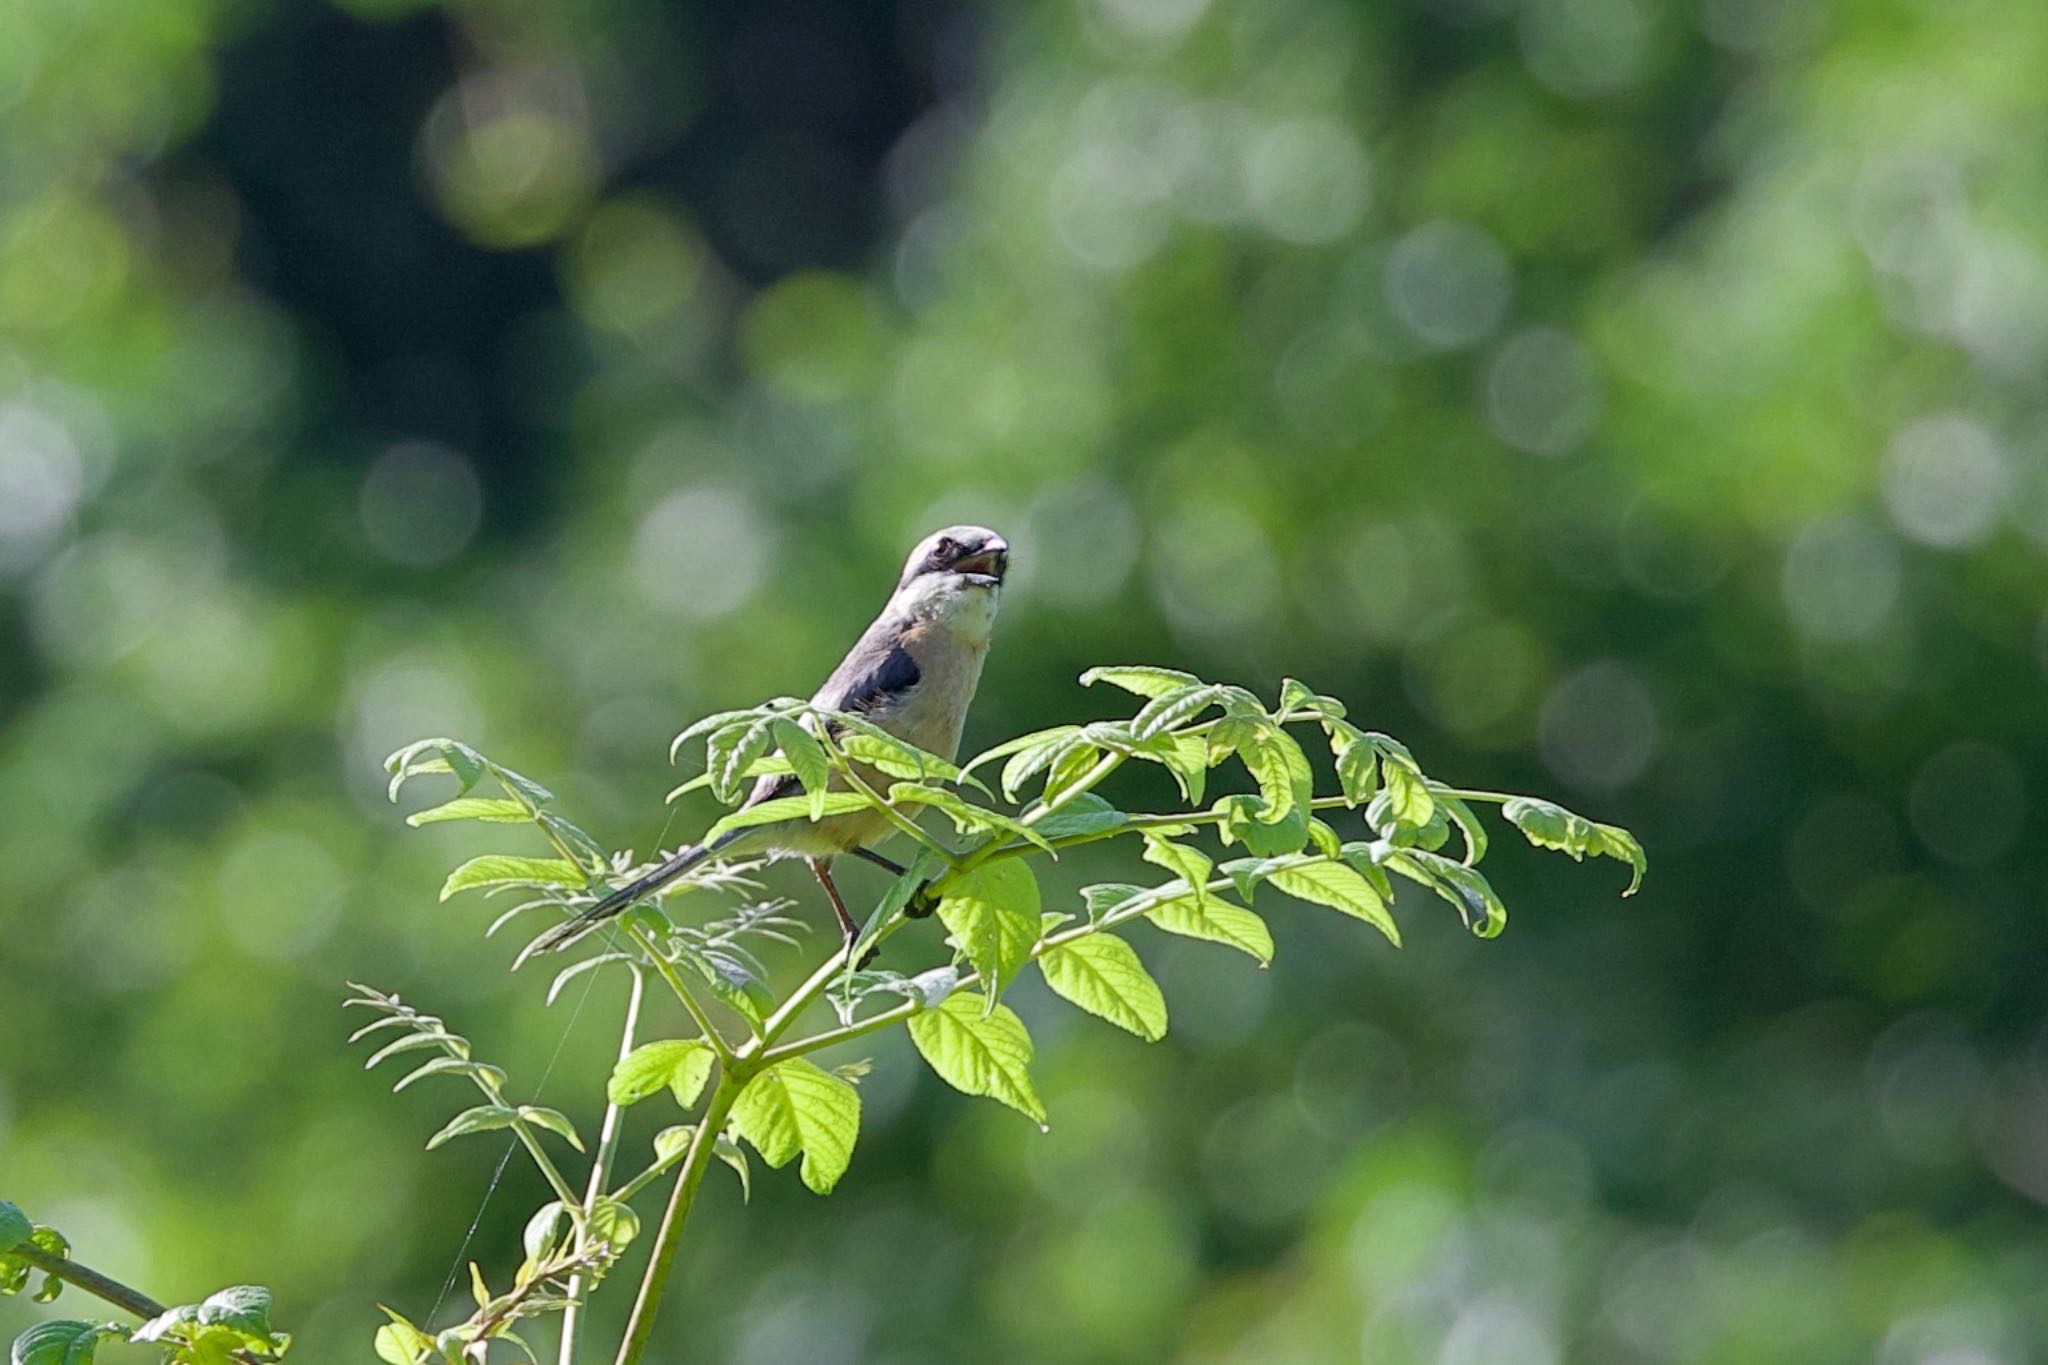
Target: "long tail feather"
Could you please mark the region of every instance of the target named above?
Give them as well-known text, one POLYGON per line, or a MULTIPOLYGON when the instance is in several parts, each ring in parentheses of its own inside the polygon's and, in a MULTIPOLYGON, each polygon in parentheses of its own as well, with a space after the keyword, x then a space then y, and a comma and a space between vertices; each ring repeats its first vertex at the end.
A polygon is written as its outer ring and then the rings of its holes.
POLYGON ((553 927, 534 940, 522 957, 563 950, 603 923, 622 913, 632 905, 695 867, 716 851, 714 847, 691 845, 680 850, 663 864, 610 894, 589 908, 553 927))

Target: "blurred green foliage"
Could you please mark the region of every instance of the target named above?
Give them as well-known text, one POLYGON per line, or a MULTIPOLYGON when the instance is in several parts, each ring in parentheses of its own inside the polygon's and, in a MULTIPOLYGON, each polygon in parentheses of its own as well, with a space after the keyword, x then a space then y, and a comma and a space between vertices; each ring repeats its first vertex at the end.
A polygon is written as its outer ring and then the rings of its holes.
MULTIPOLYGON (((1288 919, 1270 972, 1189 944, 1144 945, 1175 1007, 1175 1032, 1148 1046, 1020 992, 1052 1132, 964 1101, 890 1054, 862 1087, 870 1129, 828 1216, 793 1182, 710 1189, 676 1299, 715 1360, 2014 1362, 2044 1355, 2048 1130, 2038 901, 2048 540, 2048 161, 2048 9, 2027 0, 1414 0, 1066 0, 1042 5, 680 6, 72 0, 0 10, 0 1174, 95 1265, 163 1298, 261 1280, 309 1360, 354 1358, 380 1299, 425 1317, 492 1177, 489 1142, 425 1153, 433 1102, 389 1095, 342 1045, 341 982, 370 978, 446 1012, 525 1074, 602 1075, 621 1002, 605 986, 553 1006, 433 890, 475 831, 406 832, 382 802, 377 759, 417 733, 461 734, 556 784, 573 819, 643 849, 692 834, 708 803, 664 826, 662 743, 684 718, 813 685, 876 605, 916 533, 967 516, 1005 531, 1016 565, 968 747, 1086 709, 1074 675, 1100 659, 1155 659, 1214 676, 1312 676, 1437 769, 1543 791, 1641 834, 1660 875, 1634 902, 1520 847, 1496 853, 1520 892, 1512 931, 1483 950, 1441 915, 1415 916, 1400 957, 1328 948, 1347 925, 1288 919)), ((478 1245, 512 1248, 538 1188, 484 1206, 478 1245)), ((544 1088, 544 1101, 587 1123, 603 1096, 544 1088)), ((1106 870, 1075 857, 1047 903, 1106 870)))

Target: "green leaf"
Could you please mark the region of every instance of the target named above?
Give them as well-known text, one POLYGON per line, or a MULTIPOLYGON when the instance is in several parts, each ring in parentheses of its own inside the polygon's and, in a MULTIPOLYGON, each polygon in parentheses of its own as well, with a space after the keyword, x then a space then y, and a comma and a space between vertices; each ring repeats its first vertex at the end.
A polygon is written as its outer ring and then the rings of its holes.
POLYGON ((435 1358, 434 1339, 390 1308, 379 1305, 391 1321, 377 1330, 374 1341, 375 1352, 379 1359, 391 1365, 424 1365, 435 1358))
POLYGON ((936 1008, 913 1014, 907 1023, 915 1047, 942 1079, 966 1094, 991 1098, 1012 1107, 1045 1127, 1047 1114, 1033 1086, 1028 1069, 1035 1051, 1025 1025, 1008 1006, 992 1005, 975 991, 960 991, 949 996, 936 1008))
POLYGON ((614 1252, 622 1251, 639 1235, 641 1224, 638 1215, 630 1206, 612 1198, 601 1197, 593 1202, 588 1220, 591 1231, 610 1244, 614 1252))
POLYGON ((696 721, 677 734, 671 742, 669 753, 670 762, 674 763, 682 746, 690 740, 698 736, 723 729, 738 722, 750 720, 761 714, 759 707, 715 713, 696 721))
POLYGON ((1465 848, 1464 865, 1471 866, 1477 864, 1484 856, 1488 846, 1488 837, 1484 827, 1466 802, 1444 790, 1433 788, 1432 793, 1440 813, 1459 829, 1465 848))
POLYGON ((433 1150, 456 1137, 481 1132, 508 1128, 519 1116, 518 1110, 507 1106, 483 1105, 464 1110, 427 1141, 426 1150, 433 1150))
POLYGON ((1207 885, 1214 862, 1199 850, 1156 835, 1148 831, 1145 835, 1146 847, 1143 858, 1178 875, 1187 888, 1189 896, 1199 903, 1208 897, 1207 885))
POLYGON ((607 1098, 613 1105, 629 1106, 667 1086, 672 1091, 679 1105, 687 1108, 695 1103, 709 1077, 715 1057, 710 1045, 702 1039, 673 1039, 647 1043, 635 1049, 617 1062, 607 1084, 607 1098))
POLYGON ((269 1316, 273 1301, 271 1292, 266 1287, 255 1285, 240 1285, 223 1289, 209 1296, 200 1304, 198 1319, 201 1324, 228 1326, 252 1337, 268 1337, 271 1331, 269 1316))
POLYGON ((1400 824, 1418 828, 1428 824, 1435 811, 1435 803, 1419 768, 1405 753, 1382 747, 1381 769, 1389 811, 1400 824))
POLYGON ((1056 724, 1054 726, 1010 739, 977 753, 963 768, 963 772, 974 772, 980 765, 1045 745, 1053 745, 1055 749, 1081 733, 1081 727, 1076 724, 1056 724))
POLYGON ((871 803, 861 793, 849 791, 828 791, 821 798, 811 795, 778 798, 733 811, 715 823, 704 835, 703 842, 710 843, 735 830, 786 820, 819 818, 872 808, 871 803), (823 816, 813 817, 812 811, 821 808, 823 816))
POLYGON ((1578 861, 1588 854, 1610 857, 1629 864, 1633 872, 1624 896, 1635 894, 1647 869, 1646 855, 1637 841, 1628 831, 1618 826, 1599 824, 1546 800, 1516 796, 1502 806, 1503 816, 1522 831, 1532 845, 1563 851, 1578 861))
POLYGON ((774 746, 776 715, 760 714, 749 721, 720 730, 713 737, 707 749, 707 769, 712 775, 712 789, 715 796, 728 803, 738 800, 747 785, 749 765, 766 754, 774 746))
POLYGON ((748 1081, 731 1110, 735 1129, 773 1167, 781 1167, 800 1151, 804 1154, 800 1174, 805 1185, 817 1194, 829 1193, 848 1167, 858 1134, 860 1111, 859 1093, 853 1085, 800 1056, 774 1065, 748 1081))
POLYGON ((1283 679, 1279 697, 1281 712, 1332 719, 1340 719, 1347 713, 1343 703, 1336 698, 1315 693, 1306 685, 1291 677, 1283 679))
POLYGON ((1055 992, 1072 1003, 1148 1041, 1158 1041, 1167 1031, 1167 1010, 1162 992, 1130 945, 1109 933, 1088 934, 1047 950, 1038 960, 1047 983, 1055 992))
POLYGON ((585 870, 566 860, 492 854, 472 858, 450 873, 441 890, 439 898, 443 902, 460 892, 471 889, 542 885, 582 887, 588 878, 585 870))
POLYGON ((0 1254, 4 1254, 28 1239, 33 1231, 34 1225, 16 1204, 0 1199, 0 1254))
POLYGON ((1356 727, 1334 718, 1325 721, 1340 787, 1348 807, 1354 808, 1373 799, 1379 788, 1379 770, 1378 751, 1356 727))
POLYGON ((1292 861, 1271 871, 1265 878, 1271 885, 1297 899, 1329 907, 1365 921, 1381 931, 1396 947, 1400 946, 1399 932, 1385 902, 1361 874, 1342 862, 1312 860, 1304 862, 1292 861))
POLYGON ((1310 800, 1313 778, 1312 768, 1297 742, 1279 727, 1269 723, 1254 726, 1236 751, 1258 784, 1263 808, 1257 817, 1264 823, 1276 823, 1310 800))
POLYGON ((994 1010, 996 999, 1028 961, 1040 933, 1041 896, 1035 875, 1023 859, 1013 858, 987 863, 953 882, 940 902, 937 913, 966 959, 982 977, 988 1010, 994 1010))
POLYGON ((774 742, 788 761, 809 799, 809 815, 812 820, 821 819, 832 773, 830 760, 816 737, 794 721, 783 717, 774 717, 771 723, 774 742))
POLYGON ((1076 739, 1065 744, 1052 760, 1039 796, 1046 806, 1060 807, 1080 792, 1100 757, 1100 750, 1096 745, 1083 739, 1076 739))
POLYGON ((1148 889, 1133 884, 1119 883, 1109 883, 1086 886, 1081 892, 1091 920, 1099 922, 1103 916, 1134 899, 1148 893, 1148 889))
POLYGON ((91 1365, 98 1341, 109 1331, 100 1325, 74 1320, 53 1320, 36 1324, 19 1335, 13 1343, 9 1365, 91 1365))
POLYGON ((714 1139, 713 1154, 735 1172, 742 1188, 743 1202, 751 1202, 751 1176, 750 1165, 743 1149, 724 1134, 720 1134, 714 1139))
POLYGON ((1090 792, 1079 794, 1057 810, 1030 821, 1031 828, 1043 839, 1052 840, 1105 833, 1122 827, 1131 819, 1130 815, 1116 809, 1098 795, 1090 792))
POLYGON ((393 1087, 394 1093, 401 1091, 418 1081, 439 1074, 453 1074, 487 1082, 494 1086, 502 1086, 507 1078, 502 1068, 449 1055, 432 1059, 400 1079, 393 1087))
POLYGON ((1216 685, 1202 684, 1180 686, 1157 695, 1136 713, 1131 722, 1131 731, 1134 738, 1140 740, 1175 729, 1195 719, 1212 706, 1223 702, 1227 689, 1216 685))
POLYGON ((562 1137, 578 1152, 583 1152, 585 1148, 571 1121, 563 1114, 555 1109, 524 1104, 517 1109, 518 1117, 526 1123, 553 1132, 562 1137))
POLYGON ((526 808, 517 801, 499 798, 459 797, 439 806, 417 812, 407 817, 406 824, 415 827, 444 822, 473 820, 501 823, 523 823, 532 818, 526 808))
POLYGON ((1198 901, 1194 897, 1183 895, 1164 900, 1146 910, 1145 914, 1156 926, 1168 932, 1232 946, 1252 956, 1263 966, 1272 960, 1274 947, 1270 932, 1262 919, 1251 911, 1212 895, 1198 901))
POLYGON ((1191 807, 1199 805, 1205 795, 1208 766, 1208 746, 1205 736, 1194 734, 1172 735, 1172 752, 1160 760, 1175 779, 1185 801, 1191 807))
POLYGON ((1431 889, 1457 909, 1463 922, 1479 937, 1493 938, 1505 927, 1507 910, 1484 875, 1474 868, 1421 848, 1392 849, 1384 858, 1385 866, 1431 889))
MULTIPOLYGON (((935 781, 958 782, 966 778, 963 770, 947 760, 891 735, 868 722, 848 717, 855 728, 837 737, 841 751, 852 761, 863 764, 893 778, 915 781, 935 781)), ((977 787, 981 784, 968 777, 977 787)))
POLYGON ((564 1204, 559 1200, 551 1200, 540 1207, 529 1219, 522 1233, 522 1245, 528 1264, 540 1262, 552 1250, 568 1217, 564 1204))
POLYGON ((892 805, 913 804, 933 807, 945 814, 960 834, 979 834, 998 833, 1020 838, 1049 853, 1057 854, 1043 834, 1006 815, 972 803, 952 791, 923 784, 900 782, 891 786, 887 797, 892 805))
POLYGON ((1121 665, 1090 668, 1079 676, 1082 686, 1092 686, 1098 682, 1104 682, 1139 696, 1152 699, 1202 684, 1202 680, 1192 674, 1173 669, 1146 665, 1121 665))

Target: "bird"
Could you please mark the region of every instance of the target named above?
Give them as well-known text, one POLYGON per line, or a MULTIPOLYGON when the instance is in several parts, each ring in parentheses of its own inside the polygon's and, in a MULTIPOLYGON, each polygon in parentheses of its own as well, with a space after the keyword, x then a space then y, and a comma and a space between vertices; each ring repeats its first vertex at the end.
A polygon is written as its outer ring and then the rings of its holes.
MULTIPOLYGON (((810 699, 816 707, 861 716, 891 735, 951 762, 956 756, 967 713, 980 681, 1009 559, 1010 546, 999 533, 978 525, 953 525, 927 535, 912 549, 886 605, 810 699)), ((803 816, 731 831, 712 842, 686 846, 658 866, 538 937, 522 956, 565 949, 591 931, 710 858, 761 856, 801 858, 824 890, 849 948, 859 931, 832 878, 829 865, 838 854, 852 854, 901 876, 906 869, 870 848, 897 828, 884 813, 866 808, 813 821, 803 816)), ((760 776, 741 808, 802 792, 794 773, 760 776)), ((878 773, 862 771, 865 781, 887 783, 878 773)))

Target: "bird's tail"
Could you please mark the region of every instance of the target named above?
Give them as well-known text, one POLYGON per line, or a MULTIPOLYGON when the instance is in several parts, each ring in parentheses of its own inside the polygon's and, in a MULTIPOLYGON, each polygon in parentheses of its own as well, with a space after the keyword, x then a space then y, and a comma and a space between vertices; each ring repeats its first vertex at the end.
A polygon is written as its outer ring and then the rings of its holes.
POLYGON ((534 940, 524 952, 522 958, 565 949, 598 926, 622 913, 637 902, 695 867, 714 854, 725 841, 721 840, 709 845, 692 845, 684 847, 660 866, 611 893, 591 907, 551 928, 534 940))

